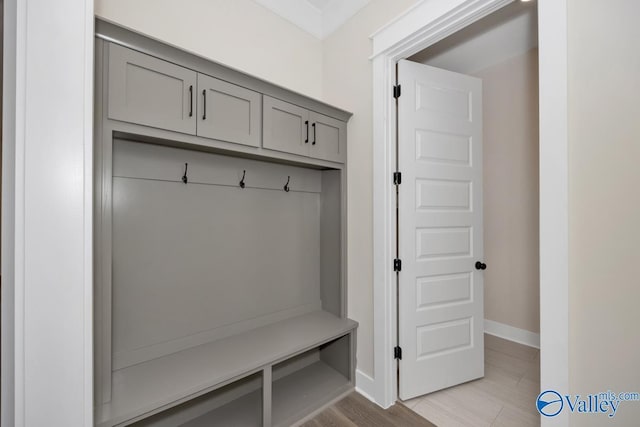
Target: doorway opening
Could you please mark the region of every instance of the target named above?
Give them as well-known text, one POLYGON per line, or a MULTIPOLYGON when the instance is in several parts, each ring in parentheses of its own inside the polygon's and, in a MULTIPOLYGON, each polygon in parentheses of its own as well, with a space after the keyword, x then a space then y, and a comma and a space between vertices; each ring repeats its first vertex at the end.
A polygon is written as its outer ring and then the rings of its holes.
POLYGON ((518 420, 519 425, 540 425, 534 402, 540 388, 539 345, 540 320, 539 209, 538 26, 536 2, 514 2, 406 59, 421 66, 400 64, 398 82, 402 84, 401 96, 409 93, 409 104, 398 102, 399 172, 414 169, 400 185, 398 242, 404 269, 398 273, 398 345, 405 357, 398 361, 399 397, 420 414, 439 425, 477 425, 477 419, 489 424, 518 420), (472 124, 471 115, 482 116, 480 138, 461 128, 457 132, 450 126, 459 107, 470 115, 464 119, 472 124), (402 105, 425 113, 403 121, 402 105), (466 89, 466 82, 481 81, 481 93, 466 89), (413 82, 401 74, 408 67, 415 71, 413 82), (480 180, 471 179, 473 167, 480 170, 480 180), (425 97, 427 92, 440 103, 432 105, 425 97), (471 364, 479 367, 460 374, 471 364), (447 222, 457 216, 459 223, 447 222))

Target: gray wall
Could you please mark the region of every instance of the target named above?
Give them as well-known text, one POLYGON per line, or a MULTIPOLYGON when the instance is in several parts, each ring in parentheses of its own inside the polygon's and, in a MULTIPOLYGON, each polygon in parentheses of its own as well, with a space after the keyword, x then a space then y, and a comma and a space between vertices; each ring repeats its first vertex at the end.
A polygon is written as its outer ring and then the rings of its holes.
MULTIPOLYGON (((321 171, 134 142, 117 140, 114 146, 113 181, 113 346, 114 368, 118 369, 156 357, 320 308, 321 230, 320 210, 321 171), (188 162, 188 184, 180 181, 188 162), (290 176, 291 191, 285 192, 282 187, 290 176), (246 170, 244 190, 237 184, 246 170)), ((334 282, 333 287, 339 289, 339 283, 334 282)))

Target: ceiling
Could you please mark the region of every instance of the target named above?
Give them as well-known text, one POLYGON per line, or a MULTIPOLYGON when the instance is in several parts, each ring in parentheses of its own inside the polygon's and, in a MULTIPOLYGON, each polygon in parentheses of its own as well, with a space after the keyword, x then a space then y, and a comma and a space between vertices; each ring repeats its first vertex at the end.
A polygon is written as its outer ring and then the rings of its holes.
POLYGON ((305 0, 309 3, 316 7, 317 9, 322 10, 332 1, 330 0, 305 0))
POLYGON ((516 1, 418 53, 409 59, 413 61, 460 73, 471 74, 514 56, 524 53, 538 45, 538 34, 537 5, 535 1, 527 2, 516 1))
POLYGON ((368 4, 370 0, 254 0, 254 1, 296 25, 321 40, 327 37, 361 9, 368 4))

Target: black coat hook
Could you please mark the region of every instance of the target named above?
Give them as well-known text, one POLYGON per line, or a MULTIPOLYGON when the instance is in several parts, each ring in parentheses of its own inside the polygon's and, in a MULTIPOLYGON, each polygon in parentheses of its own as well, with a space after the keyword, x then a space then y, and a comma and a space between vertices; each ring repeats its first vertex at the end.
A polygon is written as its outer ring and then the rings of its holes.
POLYGON ((245 181, 246 170, 243 170, 243 175, 241 181, 239 182, 239 186, 244 189, 245 188, 245 184, 244 179, 245 181))
POLYGON ((289 185, 290 180, 290 176, 289 175, 286 183, 284 187, 284 191, 287 192, 291 191, 290 190, 289 185))
POLYGON ((188 163, 185 163, 185 167, 184 174, 182 178, 182 182, 185 184, 189 183, 188 182, 187 172, 188 168, 188 163))

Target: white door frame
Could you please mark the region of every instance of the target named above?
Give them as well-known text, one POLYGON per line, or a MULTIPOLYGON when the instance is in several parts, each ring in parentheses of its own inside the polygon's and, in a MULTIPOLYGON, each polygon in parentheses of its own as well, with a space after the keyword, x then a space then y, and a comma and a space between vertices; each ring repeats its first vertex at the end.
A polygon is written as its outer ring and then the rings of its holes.
MULTIPOLYGON (((395 102, 392 94, 397 60, 405 59, 515 0, 423 0, 372 35, 373 47, 373 163, 374 289, 374 377, 365 391, 382 407, 390 407, 397 399, 396 366, 392 350, 396 342, 396 277, 391 264, 395 254, 395 190, 391 178, 396 164, 395 131, 395 102)), ((568 181, 567 82, 567 0, 538 0, 539 41, 540 166, 540 280, 541 388, 568 392, 568 181)), ((560 415, 551 419, 544 417, 544 426, 568 424, 567 418, 560 415)))
POLYGON ((2 322, 1 423, 3 427, 45 425, 80 427, 93 426, 92 275, 93 144, 93 86, 94 0, 4 0, 4 62, 2 188, 2 322))

